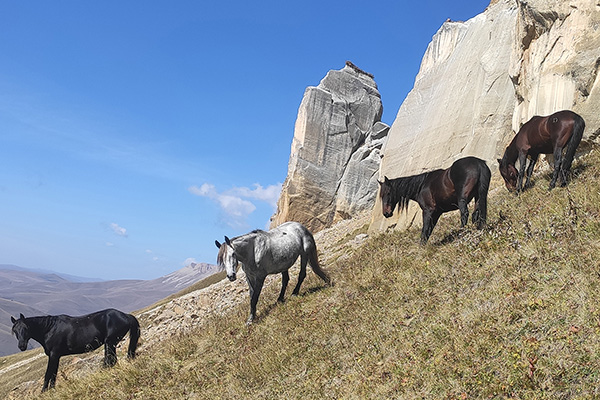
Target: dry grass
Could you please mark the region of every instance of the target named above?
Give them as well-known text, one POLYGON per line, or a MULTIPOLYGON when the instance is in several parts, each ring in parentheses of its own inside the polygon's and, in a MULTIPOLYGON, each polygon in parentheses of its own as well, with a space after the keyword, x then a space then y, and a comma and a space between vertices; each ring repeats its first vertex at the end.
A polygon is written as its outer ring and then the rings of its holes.
POLYGON ((176 337, 144 352, 133 362, 121 361, 116 367, 78 379, 58 380, 56 389, 39 397, 43 399, 288 399, 388 399, 456 399, 493 398, 544 399, 600 397, 600 278, 597 266, 600 259, 600 156, 593 154, 576 164, 578 175, 569 187, 547 191, 547 177, 537 177, 536 187, 517 198, 500 189, 490 200, 489 226, 483 231, 457 229, 459 216, 454 212, 442 218, 426 247, 417 246, 419 232, 383 234, 372 238, 340 265, 327 265, 337 285, 327 288, 310 272, 301 296, 290 298, 286 303, 274 306, 278 288, 268 289, 259 302, 259 322, 248 328, 244 324, 248 306, 246 302, 226 318, 215 319, 192 335, 176 337))

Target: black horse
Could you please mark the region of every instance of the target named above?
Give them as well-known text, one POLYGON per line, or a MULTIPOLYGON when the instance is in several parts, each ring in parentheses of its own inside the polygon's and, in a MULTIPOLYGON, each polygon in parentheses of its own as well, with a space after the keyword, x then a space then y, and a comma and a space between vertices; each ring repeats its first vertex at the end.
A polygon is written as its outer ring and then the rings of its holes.
POLYGON ((461 228, 467 224, 469 212, 467 205, 474 197, 475 205, 472 219, 479 230, 485 225, 487 216, 487 196, 491 176, 491 172, 484 161, 475 157, 465 157, 454 162, 450 168, 444 170, 440 169, 412 176, 393 179, 385 178, 384 182, 380 182, 380 193, 383 215, 387 218, 391 217, 398 202, 400 211, 407 209, 409 200, 416 201, 422 209, 423 221, 423 226, 421 234, 421 244, 425 244, 429 238, 442 213, 459 209, 461 214, 461 228))
POLYGON ((51 316, 41 316, 25 318, 21 313, 19 319, 11 318, 13 324, 12 331, 17 337, 19 350, 26 351, 29 339, 33 339, 41 344, 49 358, 42 391, 54 387, 60 358, 62 355, 78 354, 95 350, 104 343, 105 347, 104 366, 114 366, 117 360, 116 346, 129 331, 130 337, 128 352, 128 358, 134 358, 140 333, 139 322, 134 316, 114 309, 108 309, 79 317, 73 317, 65 315, 51 316))

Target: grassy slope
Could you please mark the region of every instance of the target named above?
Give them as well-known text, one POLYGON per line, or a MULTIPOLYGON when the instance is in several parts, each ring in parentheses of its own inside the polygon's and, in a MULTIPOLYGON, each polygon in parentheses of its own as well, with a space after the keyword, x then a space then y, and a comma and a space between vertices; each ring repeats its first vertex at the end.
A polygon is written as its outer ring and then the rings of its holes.
POLYGON ((576 164, 578 176, 570 186, 547 192, 547 177, 538 177, 535 187, 518 198, 500 190, 490 199, 488 228, 483 231, 457 229, 458 215, 450 212, 439 222, 427 247, 417 246, 419 232, 383 234, 373 238, 347 259, 327 266, 335 281, 335 287, 324 288, 310 271, 301 295, 275 307, 276 286, 264 293, 259 302, 260 322, 246 329, 247 303, 226 318, 216 319, 193 335, 171 339, 139 355, 134 362, 121 361, 116 367, 79 379, 59 380, 56 389, 40 398, 48 399, 137 398, 141 399, 300 398, 307 399, 336 398, 522 398, 549 399, 599 396, 600 380, 600 279, 597 267, 600 253, 600 156, 594 153, 576 164))

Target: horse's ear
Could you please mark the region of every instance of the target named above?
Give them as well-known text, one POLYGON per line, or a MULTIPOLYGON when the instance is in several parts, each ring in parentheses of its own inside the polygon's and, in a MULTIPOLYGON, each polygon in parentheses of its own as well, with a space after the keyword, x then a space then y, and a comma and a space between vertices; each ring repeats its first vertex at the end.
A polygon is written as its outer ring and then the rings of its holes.
POLYGON ((501 165, 502 161, 501 159, 497 159, 499 165, 500 163, 501 165))
POLYGON ((225 238, 225 243, 226 241, 227 245, 231 246, 231 244, 230 240, 227 236, 223 237, 225 238))
POLYGON ((23 319, 24 321, 25 318, 23 314, 21 312, 20 315, 20 319, 23 319))
POLYGON ((17 320, 13 317, 11 315, 11 321, 13 324, 16 323, 17 320))
POLYGON ((216 240, 215 239, 215 244, 217 248, 220 248, 221 246, 221 244, 216 240))
POLYGON ((387 176, 384 176, 384 179, 385 183, 389 183, 390 181, 387 176))

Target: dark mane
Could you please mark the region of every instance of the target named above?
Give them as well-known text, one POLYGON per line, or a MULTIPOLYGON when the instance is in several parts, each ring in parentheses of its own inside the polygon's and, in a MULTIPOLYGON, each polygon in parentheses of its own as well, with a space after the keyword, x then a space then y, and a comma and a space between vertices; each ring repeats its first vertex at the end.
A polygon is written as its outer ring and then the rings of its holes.
POLYGON ((399 207, 399 211, 406 211, 410 200, 414 200, 419 192, 420 192, 424 182, 433 171, 406 177, 402 177, 390 180, 393 196, 398 199, 399 207))

